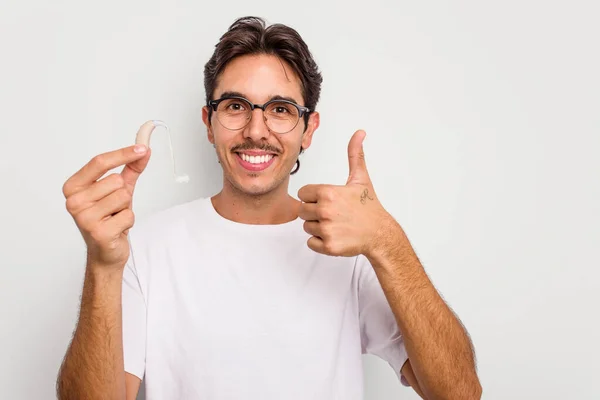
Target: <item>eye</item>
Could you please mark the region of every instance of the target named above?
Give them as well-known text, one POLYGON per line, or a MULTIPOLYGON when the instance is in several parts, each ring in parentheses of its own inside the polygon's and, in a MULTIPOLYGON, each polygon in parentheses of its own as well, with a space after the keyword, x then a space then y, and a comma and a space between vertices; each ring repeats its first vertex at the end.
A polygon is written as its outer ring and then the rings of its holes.
POLYGON ((281 102, 283 103, 273 103, 269 108, 271 113, 280 115, 291 114, 296 114, 296 109, 292 105, 285 103, 281 102))
POLYGON ((226 109, 230 111, 244 111, 245 109, 245 108, 242 102, 238 102, 236 101, 228 104, 227 103, 226 109))

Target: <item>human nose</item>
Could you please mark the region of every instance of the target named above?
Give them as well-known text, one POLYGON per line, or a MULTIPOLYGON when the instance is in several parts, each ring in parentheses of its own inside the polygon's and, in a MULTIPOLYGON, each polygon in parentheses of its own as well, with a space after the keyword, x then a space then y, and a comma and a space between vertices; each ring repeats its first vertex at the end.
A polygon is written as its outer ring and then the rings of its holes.
POLYGON ((262 109, 256 107, 252 112, 250 121, 244 130, 244 137, 249 138, 257 142, 263 139, 267 139, 270 134, 270 130, 266 124, 266 120, 262 109))

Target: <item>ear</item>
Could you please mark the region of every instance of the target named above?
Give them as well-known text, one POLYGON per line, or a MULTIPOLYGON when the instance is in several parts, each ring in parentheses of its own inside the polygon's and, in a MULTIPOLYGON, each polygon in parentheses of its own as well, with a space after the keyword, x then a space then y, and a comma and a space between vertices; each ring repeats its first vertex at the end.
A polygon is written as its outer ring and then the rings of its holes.
POLYGON ((208 116, 209 114, 209 110, 207 106, 202 107, 202 119, 205 124, 207 128, 207 135, 208 139, 211 144, 214 144, 214 135, 212 131, 212 126, 208 116))
POLYGON ((318 128, 320 124, 320 116, 318 112, 313 112, 309 117, 309 118, 305 132, 303 133, 302 144, 302 148, 307 149, 310 147, 312 141, 312 137, 314 133, 318 128))

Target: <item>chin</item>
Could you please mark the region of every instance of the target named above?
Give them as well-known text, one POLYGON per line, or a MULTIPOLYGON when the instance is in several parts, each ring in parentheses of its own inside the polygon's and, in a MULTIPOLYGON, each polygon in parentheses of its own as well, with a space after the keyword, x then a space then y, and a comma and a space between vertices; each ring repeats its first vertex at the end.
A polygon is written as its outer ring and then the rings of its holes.
MULTIPOLYGON (((233 187, 242 193, 247 195, 254 196, 262 196, 267 194, 273 191, 280 186, 282 182, 279 182, 274 180, 270 180, 270 182, 249 182, 245 178, 245 182, 233 179, 229 181, 233 187)), ((255 177, 250 179, 256 179, 255 177)))
POLYGON ((278 175, 272 172, 268 174, 247 172, 241 176, 237 174, 229 174, 228 179, 229 183, 238 191, 244 194, 252 196, 260 196, 265 195, 275 190, 285 183, 286 179, 286 175, 278 175))

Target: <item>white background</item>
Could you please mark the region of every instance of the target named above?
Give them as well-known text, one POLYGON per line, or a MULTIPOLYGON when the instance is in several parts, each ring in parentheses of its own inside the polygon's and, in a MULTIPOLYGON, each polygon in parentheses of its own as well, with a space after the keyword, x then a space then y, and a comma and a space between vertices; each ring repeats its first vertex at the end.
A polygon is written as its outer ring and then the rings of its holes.
MULTIPOLYGON (((454 1, 284 2, 280 1, 174 2, 108 0, 103 2, 14 0, 0 8, 0 169, 0 399, 52 399, 56 375, 76 322, 84 268, 85 249, 79 233, 66 210, 61 190, 63 182, 96 154, 132 144, 138 127, 148 119, 164 119, 171 127, 178 171, 190 174, 189 185, 174 183, 166 138, 158 128, 152 140, 153 158, 139 183, 135 199, 137 217, 217 191, 221 182, 220 170, 200 117, 204 99, 203 68, 221 34, 237 16, 256 15, 295 27, 307 41, 323 73, 322 124, 290 185, 291 194, 307 183, 344 183, 348 174, 346 144, 355 130, 365 128, 367 165, 383 203, 404 227, 435 285, 468 328, 475 344, 485 399, 600 399, 599 373, 600 161, 599 5, 592 1, 454 1)), ((387 363, 366 356, 366 399, 416 399, 410 390, 401 387, 387 363)))

